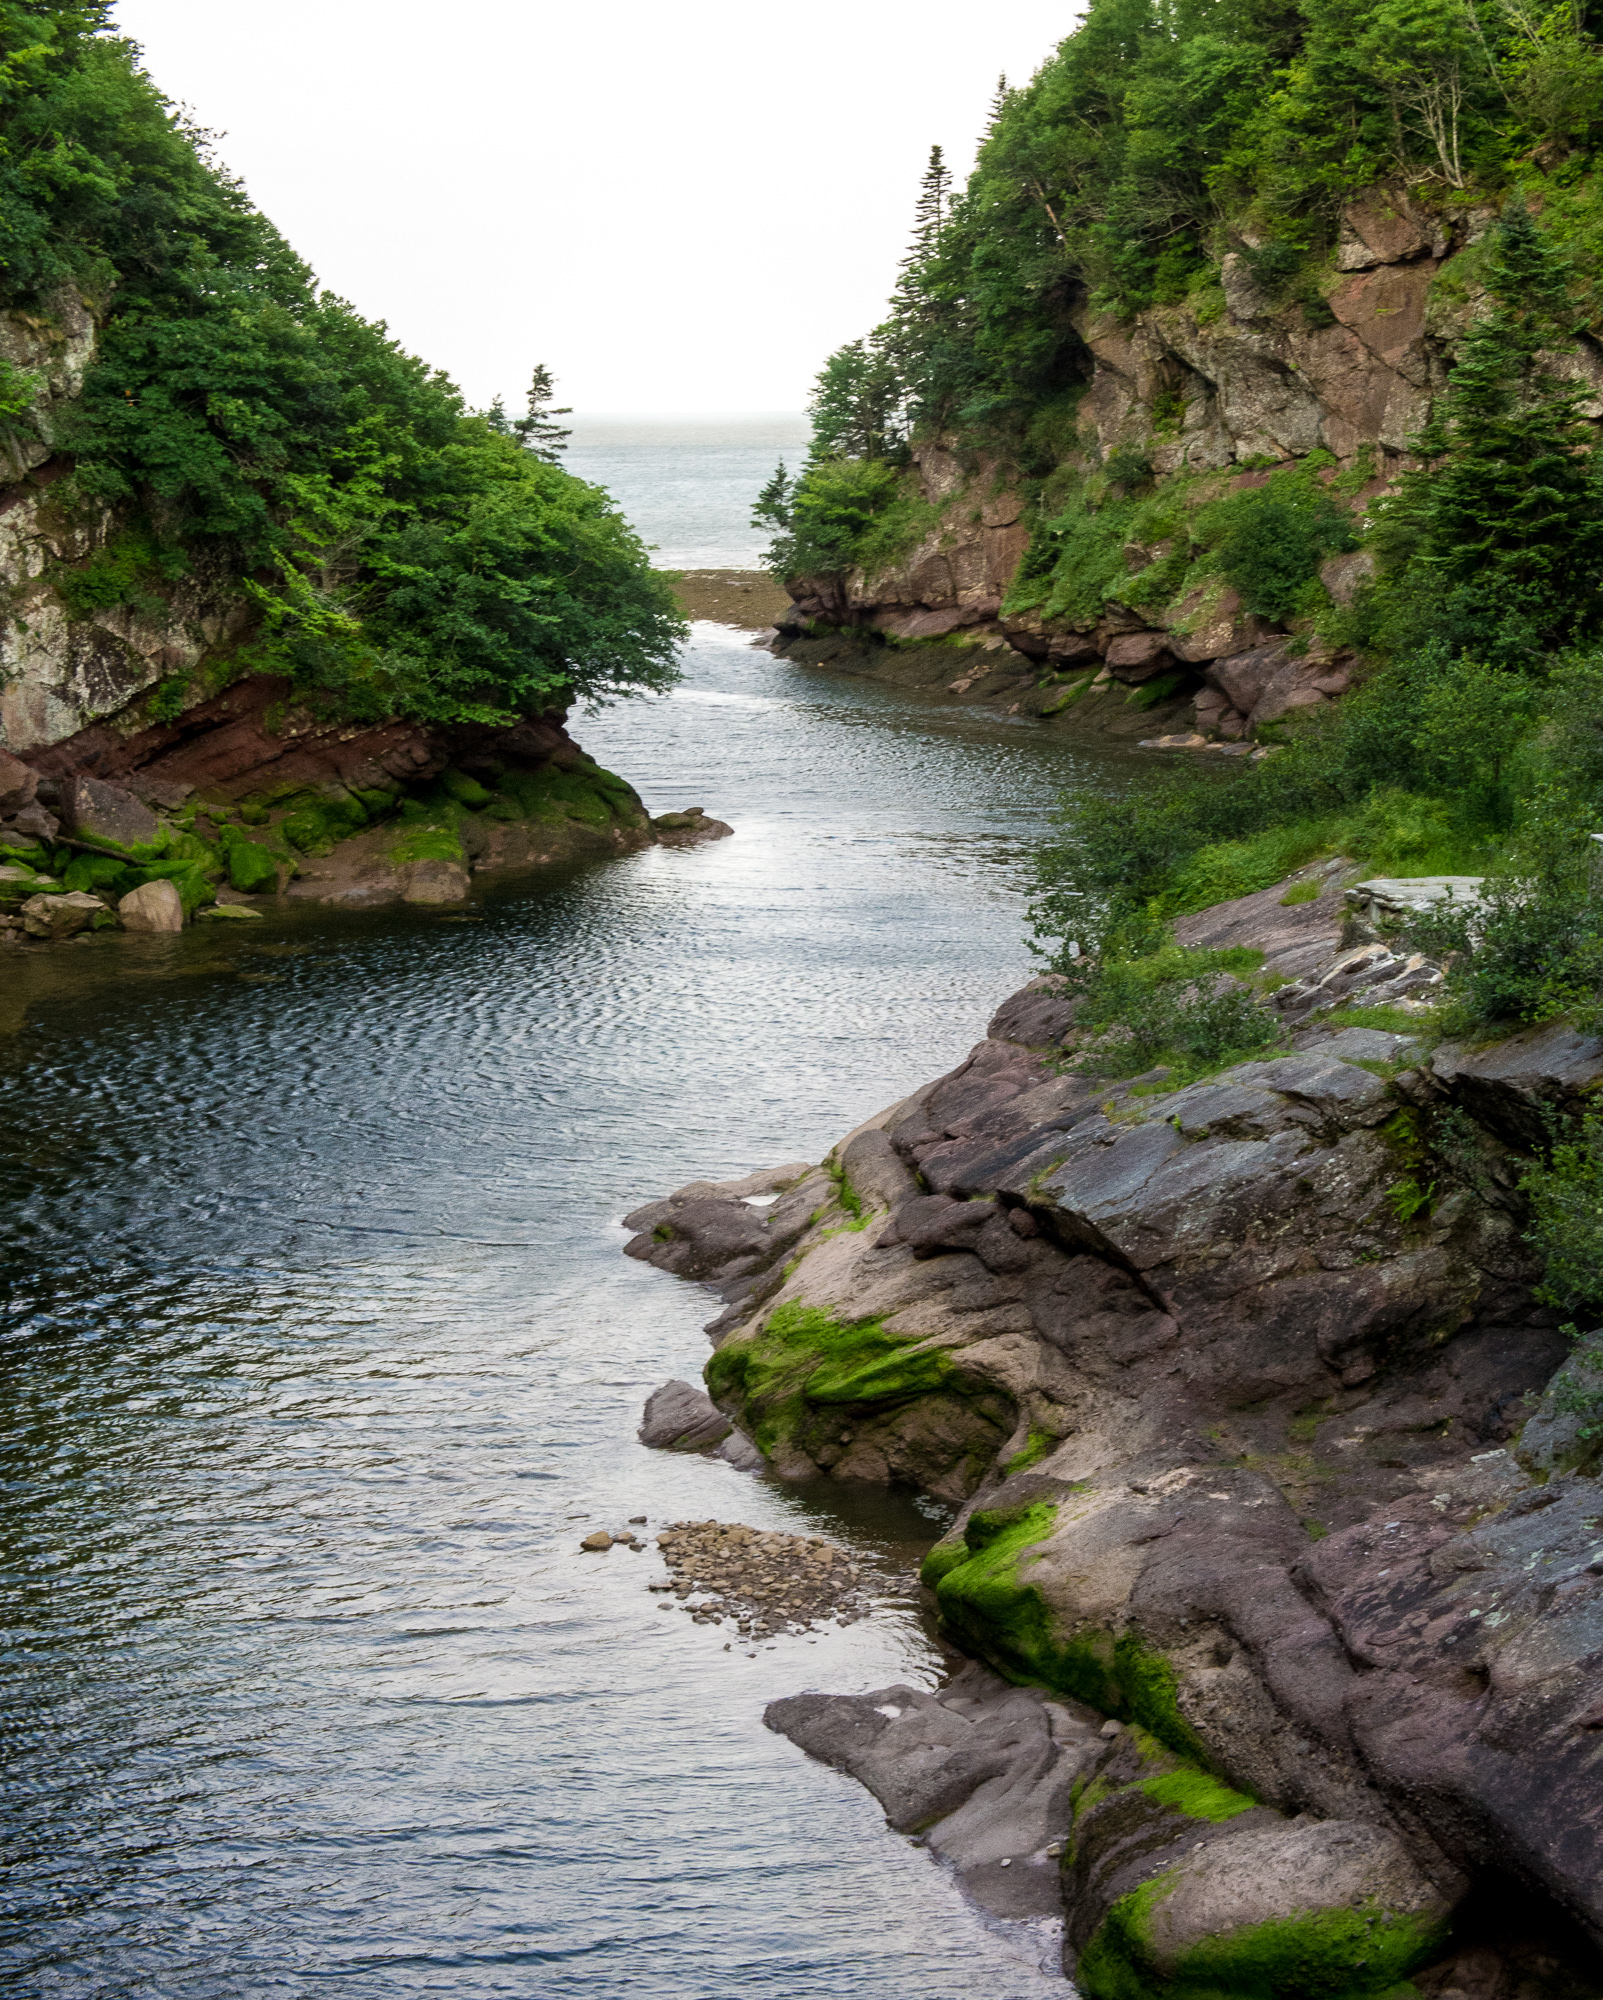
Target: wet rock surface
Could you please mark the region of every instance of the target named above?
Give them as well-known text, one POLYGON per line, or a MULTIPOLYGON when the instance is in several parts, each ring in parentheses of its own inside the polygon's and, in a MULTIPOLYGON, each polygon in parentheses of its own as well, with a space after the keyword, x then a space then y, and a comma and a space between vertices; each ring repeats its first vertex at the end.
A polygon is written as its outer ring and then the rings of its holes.
MULTIPOLYGON (((1123 1862, 1087 1873, 1093 1800, 1056 1831, 1081 1858, 1065 1878, 1071 1944, 1091 1996, 1161 1988, 1188 1952, 1296 1913, 1250 1912, 1209 1855, 1257 1829, 1275 1838, 1233 1881, 1289 1884, 1352 1865, 1384 1882, 1392 1984, 1429 1957, 1444 1912, 1464 1939, 1464 1977, 1494 1995, 1602 1992, 1603 1770, 1603 1499, 1597 1455, 1571 1407, 1596 1343, 1575 1355, 1536 1291, 1517 1176, 1547 1116, 1603 1079, 1603 1044, 1564 1028, 1534 1030, 1489 1048, 1432 1047, 1430 1034, 1327 1024, 1315 1005, 1293 1023, 1290 1050, 1166 1091, 1162 1075, 1120 1083, 1064 1068, 1074 1007, 1045 983, 1008 1000, 969 1059, 858 1129, 821 1167, 691 1188, 636 1213, 632 1252, 722 1293, 707 1381, 714 1404, 763 1443, 779 1475, 907 1482, 959 1508, 923 1573, 948 1638, 1008 1679, 1108 1718, 1146 1768, 1104 1769, 1128 1827, 1123 1862), (1124 1901, 1184 1862, 1186 1937, 1129 1946, 1124 1901), (1152 1780, 1173 1790, 1184 1825, 1138 1829, 1152 1780), (1198 1784, 1222 1786, 1242 1802, 1217 1821, 1182 1810, 1198 1784), (1477 1913, 1499 1897, 1515 1912, 1494 1941, 1475 1937, 1477 1913), (1528 1971, 1561 1933, 1560 1971, 1528 1971)), ((1343 955, 1341 869, 1314 899, 1284 905, 1284 886, 1186 920, 1188 944, 1251 944, 1306 981, 1343 955)), ((814 1696, 784 1713, 786 1733, 891 1798, 895 1718, 814 1696)), ((1452 1950, 1422 1980, 1450 1993, 1452 1950)))
POLYGON ((869 1615, 875 1592, 911 1587, 911 1578, 894 1579, 826 1540, 711 1521, 676 1523, 658 1533, 657 1542, 668 1568, 667 1582, 651 1586, 676 1602, 699 1623, 726 1626, 734 1640, 758 1641, 806 1631, 828 1620, 843 1626, 869 1615))
POLYGON ((994 1915, 1012 1918, 1061 1913, 1059 1874, 1075 1784, 1103 1749, 1101 1716, 1080 1704, 1009 1684, 978 1664, 969 1666, 935 1693, 898 1684, 859 1696, 804 1694, 770 1703, 765 1722, 813 1756, 863 1783, 883 1807, 890 1827, 917 1835, 936 1857, 953 1868, 967 1893, 994 1915))

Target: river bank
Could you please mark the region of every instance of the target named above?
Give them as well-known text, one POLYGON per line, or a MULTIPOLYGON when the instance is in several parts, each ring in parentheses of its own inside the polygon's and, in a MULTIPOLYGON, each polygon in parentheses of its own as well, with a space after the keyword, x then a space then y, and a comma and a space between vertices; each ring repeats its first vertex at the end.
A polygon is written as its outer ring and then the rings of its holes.
POLYGON ((905 1483, 958 1510, 922 1571, 949 1637, 994 1673, 929 1693, 903 1686, 778 1702, 769 1723, 875 1791, 893 1825, 917 1830, 990 1909, 1064 1913, 1067 1969, 1094 2000, 1221 1990, 1306 1994, 1311 1953, 1324 1990, 1583 1999, 1598 1990, 1599 1903, 1597 1449, 1576 1400, 1584 1385, 1522 1237, 1517 1172, 1545 1116, 1603 1081, 1603 1044, 1556 1026, 1474 1049, 1439 1042, 1426 1006, 1431 968, 1360 936, 1339 868, 1183 920, 1182 943, 1258 952, 1265 1003, 1285 1017, 1283 1051, 1180 1088, 1162 1070, 1119 1083, 1087 1066, 1071 1003, 1029 988, 1006 1003, 966 1062, 856 1127, 815 1169, 780 1169, 770 1205, 702 1182, 636 1213, 632 1256, 720 1290, 707 1385, 781 1478, 905 1483))

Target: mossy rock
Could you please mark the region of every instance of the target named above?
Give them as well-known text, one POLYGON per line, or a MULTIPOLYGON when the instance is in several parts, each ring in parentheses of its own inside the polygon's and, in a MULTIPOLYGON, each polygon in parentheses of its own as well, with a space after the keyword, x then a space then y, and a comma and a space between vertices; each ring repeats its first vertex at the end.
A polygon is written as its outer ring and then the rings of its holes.
POLYGON ((425 819, 405 820, 389 850, 390 859, 398 866, 428 860, 449 861, 465 865, 466 858, 461 840, 455 826, 425 819))
POLYGON ((268 847, 247 839, 237 839, 228 846, 227 857, 228 878, 233 888, 244 893, 266 893, 277 890, 279 863, 268 847))
POLYGON ((976 1511, 964 1526, 962 1542, 943 1541, 926 1561, 922 1578, 935 1592, 942 1619, 958 1643, 1019 1683, 1041 1685, 1084 1702, 1110 1716, 1140 1724, 1175 1753, 1203 1764, 1207 1751, 1179 1709, 1177 1677, 1168 1659, 1129 1631, 1121 1635, 1093 1629, 1065 1634, 1040 1587, 1030 1579, 1031 1553, 1052 1536, 1062 1501, 1045 1495, 1025 1504, 976 1511))
POLYGON ((493 795, 490 790, 477 780, 455 768, 449 768, 440 775, 439 785, 455 802, 471 810, 478 810, 490 805, 493 795))
POLYGON ((988 1385, 971 1379, 949 1350, 889 1331, 880 1320, 841 1321, 823 1309, 791 1302, 777 1307, 757 1331, 725 1344, 710 1359, 705 1375, 712 1396, 739 1407, 742 1426, 766 1455, 786 1445, 815 1458, 838 1440, 842 1426, 904 1418, 908 1441, 927 1435, 943 1463, 925 1469, 936 1474, 975 1459, 975 1479, 1015 1417, 988 1385))
POLYGON ((117 899, 137 886, 144 877, 133 865, 110 857, 94 854, 76 854, 63 871, 61 883, 63 890, 103 894, 117 899))
POLYGON ((192 915, 201 905, 214 901, 216 882, 222 871, 217 865, 207 866, 192 860, 174 860, 160 862, 137 871, 139 882, 163 879, 172 881, 179 893, 186 915, 192 915))
POLYGON ((342 840, 359 831, 369 823, 369 815, 360 802, 349 794, 306 799, 285 816, 278 826, 282 836, 302 852, 312 856, 326 855, 342 840))
POLYGON ((1116 1901, 1078 1957, 1074 1981, 1088 2000, 1387 2000, 1414 1994, 1406 1975, 1440 1951, 1447 1938, 1446 1908, 1391 1835, 1380 1828, 1338 1822, 1307 1825, 1279 1821, 1193 1845, 1184 1859, 1155 1873, 1116 1901), (1340 1847, 1350 1848, 1353 1858, 1343 1864, 1340 1847))

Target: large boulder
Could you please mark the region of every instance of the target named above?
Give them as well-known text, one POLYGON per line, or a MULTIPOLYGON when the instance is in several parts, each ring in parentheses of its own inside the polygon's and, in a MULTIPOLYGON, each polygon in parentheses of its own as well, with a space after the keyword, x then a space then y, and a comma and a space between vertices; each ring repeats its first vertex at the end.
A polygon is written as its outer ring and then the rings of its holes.
POLYGON ((729 1436, 733 1425, 705 1394, 682 1380, 673 1379, 658 1387, 647 1400, 638 1434, 641 1443, 653 1448, 696 1453, 712 1448, 729 1436))
POLYGON ((118 920, 125 930, 143 933, 176 933, 184 927, 185 914, 179 889, 171 880, 157 879, 140 885, 122 897, 118 905, 118 920))
POLYGON ((1071 1816, 1073 1789, 1100 1745, 1101 1718, 1075 1702, 1047 1697, 1040 1689, 1014 1688, 979 1666, 970 1666, 935 1694, 900 1684, 860 1696, 802 1695, 769 1703, 764 1722, 820 1761, 848 1773, 871 1790, 896 1830, 915 1833, 956 1875, 964 1890, 993 1915, 1011 1918, 1057 1915, 1061 1909, 1059 1855, 1071 1816))
POLYGON ((69 831, 80 838, 126 849, 154 845, 161 832, 160 823, 150 808, 124 788, 76 773, 60 780, 61 819, 69 831))
POLYGON ((57 940, 73 936, 88 928, 98 928, 111 921, 110 913, 99 898, 82 891, 62 894, 41 893, 30 897, 22 903, 19 913, 25 933, 36 938, 57 940))
POLYGON ((460 862, 447 859, 424 859, 408 864, 402 871, 402 893, 404 902, 422 905, 443 905, 467 901, 471 886, 467 868, 460 862))
POLYGON ((32 803, 37 792, 38 774, 20 760, 0 750, 0 816, 10 816, 24 809, 32 803))

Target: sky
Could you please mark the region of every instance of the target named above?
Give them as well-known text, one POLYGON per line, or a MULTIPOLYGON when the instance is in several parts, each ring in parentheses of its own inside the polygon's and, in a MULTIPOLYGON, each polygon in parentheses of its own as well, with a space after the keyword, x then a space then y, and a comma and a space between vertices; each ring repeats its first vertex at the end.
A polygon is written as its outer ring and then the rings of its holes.
POLYGON ((882 317, 932 142, 966 173, 999 72, 1024 82, 1075 23, 1070 5, 1018 0, 979 8, 952 0, 811 0, 806 8, 753 5, 753 0, 570 0, 564 5, 473 0, 423 7, 410 0, 285 0, 249 7, 212 0, 122 0, 115 13, 159 87, 220 137, 217 152, 326 285, 458 381, 476 407, 500 393, 517 413, 536 361, 553 369, 562 401, 585 413, 799 411, 826 355, 882 317))

